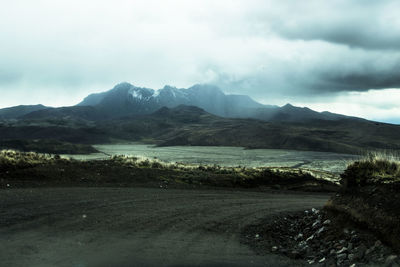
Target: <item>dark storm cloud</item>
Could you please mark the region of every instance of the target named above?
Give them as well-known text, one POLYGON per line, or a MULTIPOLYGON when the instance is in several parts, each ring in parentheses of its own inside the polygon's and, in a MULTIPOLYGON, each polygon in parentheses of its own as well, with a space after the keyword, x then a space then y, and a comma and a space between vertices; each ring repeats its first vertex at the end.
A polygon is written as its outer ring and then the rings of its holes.
POLYGON ((320 88, 321 90, 330 91, 364 91, 368 90, 372 88, 376 89, 395 88, 400 87, 400 73, 395 69, 387 72, 372 71, 370 72, 366 71, 361 73, 351 73, 351 72, 343 74, 341 73, 333 73, 335 72, 321 74, 319 75, 320 82, 313 85, 312 86, 316 89, 320 88))
POLYGON ((276 8, 276 12, 270 12, 264 19, 271 29, 286 38, 308 40, 321 40, 365 49, 400 50, 400 20, 397 14, 400 9, 400 3, 397 1, 343 1, 339 0, 327 1, 320 1, 312 0, 310 1, 297 1, 297 3, 290 1, 282 1, 276 8))
POLYGON ((351 47, 367 49, 400 50, 400 31, 386 32, 391 30, 389 25, 378 27, 376 24, 368 25, 372 23, 368 21, 362 24, 355 24, 350 22, 339 25, 323 25, 313 22, 313 25, 306 24, 299 27, 301 28, 293 29, 285 26, 284 22, 281 21, 276 23, 275 30, 284 37, 293 39, 312 40, 322 40, 334 43, 347 45, 351 47))
POLYGON ((359 49, 353 49, 346 46, 340 46, 323 42, 316 42, 312 45, 307 42, 302 45, 296 45, 294 51, 289 47, 287 51, 287 60, 283 61, 279 59, 269 57, 265 58, 266 63, 264 67, 256 69, 247 75, 240 76, 230 75, 226 72, 218 72, 216 82, 226 90, 232 89, 235 93, 249 92, 253 95, 262 98, 295 96, 305 98, 321 96, 326 96, 343 92, 360 92, 375 89, 400 88, 400 53, 392 51, 374 51, 359 49))

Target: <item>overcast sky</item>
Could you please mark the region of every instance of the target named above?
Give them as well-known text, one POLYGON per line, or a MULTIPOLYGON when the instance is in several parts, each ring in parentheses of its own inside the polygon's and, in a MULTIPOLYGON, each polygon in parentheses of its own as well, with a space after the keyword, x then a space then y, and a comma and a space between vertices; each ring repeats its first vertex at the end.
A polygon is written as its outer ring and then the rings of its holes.
POLYGON ((179 87, 188 87, 197 83, 209 83, 218 85, 227 93, 247 94, 262 103, 283 105, 289 102, 295 105, 308 106, 319 111, 325 110, 377 120, 400 123, 400 41, 400 1, 372 0, 309 0, 305 1, 289 0, 187 0, 181 1, 157 0, 56 0, 13 0, 2 3, 0 11, 0 107, 40 103, 53 106, 74 105, 90 93, 108 90, 118 83, 126 81, 135 85, 157 89, 167 84, 179 87))

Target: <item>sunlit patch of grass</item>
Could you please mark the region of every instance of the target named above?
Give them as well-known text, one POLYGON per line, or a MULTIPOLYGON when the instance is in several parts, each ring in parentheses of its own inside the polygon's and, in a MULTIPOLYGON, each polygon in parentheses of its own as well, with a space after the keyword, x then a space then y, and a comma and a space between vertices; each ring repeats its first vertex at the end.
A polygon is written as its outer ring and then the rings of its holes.
POLYGON ((45 164, 50 164, 54 163, 58 161, 71 161, 68 159, 61 159, 58 155, 42 154, 34 152, 20 152, 12 150, 0 150, 0 169, 5 170, 3 169, 18 168, 27 168, 45 164))
POLYGON ((350 164, 341 176, 342 178, 342 182, 345 187, 364 186, 364 185, 373 184, 383 183, 384 184, 396 182, 400 182, 400 158, 398 154, 387 152, 371 152, 366 155, 361 159, 350 164))

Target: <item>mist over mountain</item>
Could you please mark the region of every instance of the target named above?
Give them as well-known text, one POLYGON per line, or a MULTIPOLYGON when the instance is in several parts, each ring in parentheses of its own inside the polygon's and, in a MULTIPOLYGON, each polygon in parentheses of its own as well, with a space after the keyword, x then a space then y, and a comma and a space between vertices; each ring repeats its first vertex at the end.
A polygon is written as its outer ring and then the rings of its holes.
POLYGON ((163 107, 173 108, 180 105, 195 106, 199 107, 212 114, 223 117, 234 118, 253 118, 268 121, 283 121, 302 122, 316 119, 325 120, 336 120, 346 117, 341 115, 326 112, 320 113, 307 108, 303 108, 295 107, 289 104, 281 107, 270 105, 264 105, 255 101, 248 96, 244 95, 228 95, 222 92, 218 87, 210 85, 200 84, 195 85, 187 89, 180 89, 170 86, 166 86, 160 90, 156 90, 134 86, 128 83, 122 83, 117 85, 112 89, 106 92, 90 95, 83 100, 78 106, 93 106, 107 118, 145 114, 149 114, 163 107))
POLYGON ((122 83, 117 85, 112 89, 107 92, 90 95, 77 105, 82 106, 93 106, 113 117, 140 114, 149 114, 163 107, 167 107, 171 108, 180 105, 196 106, 216 115, 226 117, 236 117, 241 116, 246 109, 264 108, 265 106, 252 100, 250 97, 242 95, 226 95, 217 87, 209 85, 195 85, 187 89, 180 89, 170 86, 166 86, 162 89, 156 90, 134 86, 128 83, 122 83))

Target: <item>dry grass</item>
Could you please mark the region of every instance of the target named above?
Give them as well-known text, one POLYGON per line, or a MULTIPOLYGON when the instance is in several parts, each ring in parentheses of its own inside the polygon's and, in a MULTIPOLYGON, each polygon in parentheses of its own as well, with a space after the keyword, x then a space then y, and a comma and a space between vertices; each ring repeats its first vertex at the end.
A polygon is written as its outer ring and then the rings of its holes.
POLYGON ((368 154, 359 160, 350 164, 342 175, 342 182, 346 187, 363 186, 368 184, 372 184, 400 182, 400 159, 398 154, 387 152, 373 152, 368 154))
POLYGON ((22 169, 29 168, 41 165, 55 164, 61 162, 71 162, 75 160, 69 159, 62 158, 58 155, 44 154, 33 152, 22 152, 11 150, 0 150, 0 171, 5 171, 13 169, 22 169))

